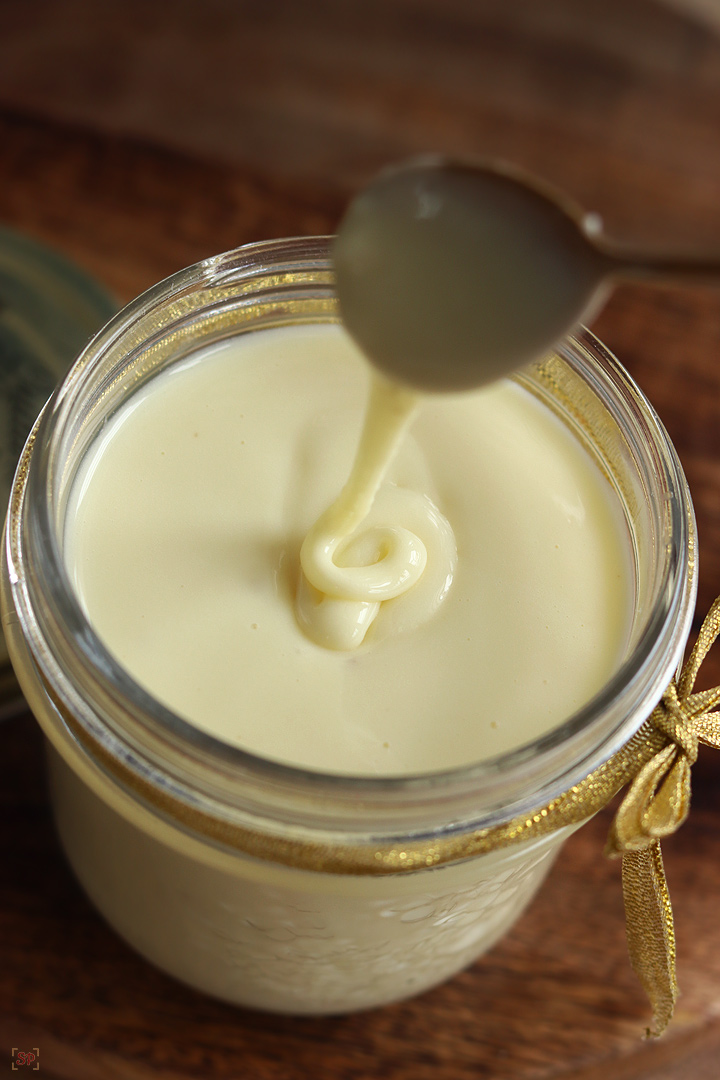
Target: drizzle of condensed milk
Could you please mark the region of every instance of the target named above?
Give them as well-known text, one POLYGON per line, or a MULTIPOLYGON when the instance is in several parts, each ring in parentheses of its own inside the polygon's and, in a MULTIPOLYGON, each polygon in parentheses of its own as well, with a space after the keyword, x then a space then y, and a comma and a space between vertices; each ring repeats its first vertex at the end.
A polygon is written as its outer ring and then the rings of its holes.
POLYGON ((432 541, 430 558, 435 578, 439 572, 445 586, 436 594, 436 603, 428 606, 426 614, 429 618, 451 583, 457 556, 452 528, 427 495, 388 485, 378 500, 380 488, 389 465, 420 402, 419 394, 375 374, 371 380, 365 419, 351 473, 338 498, 310 529, 300 551, 301 570, 296 605, 299 624, 318 643, 337 650, 360 646, 382 603, 401 596, 418 583, 428 564, 428 549, 422 535, 432 541), (401 523, 408 519, 420 524, 415 532, 401 523))

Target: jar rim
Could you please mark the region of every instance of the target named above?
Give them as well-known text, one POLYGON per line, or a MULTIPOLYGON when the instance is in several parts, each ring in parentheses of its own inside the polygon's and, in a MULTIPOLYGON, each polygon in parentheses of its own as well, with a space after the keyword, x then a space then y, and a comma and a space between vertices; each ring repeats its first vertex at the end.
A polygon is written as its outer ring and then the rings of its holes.
POLYGON ((64 421, 96 366, 140 320, 178 297, 208 288, 244 289, 250 294, 260 278, 281 291, 300 281, 303 288, 331 290, 332 267, 329 236, 268 241, 247 245, 197 263, 152 287, 114 316, 85 349, 45 409, 29 440, 16 475, 8 518, 6 552, 13 603, 36 668, 61 705, 56 718, 71 714, 82 727, 87 746, 99 746, 179 798, 218 816, 279 822, 291 805, 299 827, 335 831, 368 830, 378 834, 489 827, 550 801, 606 760, 632 737, 652 710, 680 662, 690 627, 697 585, 692 502, 677 454, 651 405, 618 362, 587 329, 557 347, 557 353, 620 412, 631 410, 637 437, 651 446, 654 495, 667 510, 668 532, 660 553, 664 558, 655 604, 643 631, 627 659, 592 700, 547 734, 494 758, 433 773, 382 777, 324 773, 261 757, 205 733, 151 697, 119 665, 93 631, 70 584, 58 536, 55 488, 64 421), (69 657, 80 661, 81 682, 68 678, 69 657), (363 809, 363 822, 356 821, 359 804, 363 809), (93 707, 85 700, 92 687, 93 707))

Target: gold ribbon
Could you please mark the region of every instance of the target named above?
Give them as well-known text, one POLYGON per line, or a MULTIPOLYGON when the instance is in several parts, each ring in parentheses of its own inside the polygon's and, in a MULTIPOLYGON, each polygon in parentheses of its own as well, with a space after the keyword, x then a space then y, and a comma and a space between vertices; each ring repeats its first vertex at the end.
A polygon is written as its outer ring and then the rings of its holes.
POLYGON ((700 742, 720 749, 720 712, 714 711, 720 703, 720 687, 693 693, 699 669, 710 648, 720 633, 720 601, 718 597, 704 622, 692 653, 678 680, 671 683, 647 723, 662 736, 664 744, 637 772, 615 817, 608 839, 606 852, 610 857, 623 856, 622 875, 628 945, 631 963, 651 1002, 654 1026, 647 1031, 648 1036, 661 1034, 672 1017, 678 992, 676 973, 676 949, 672 908, 662 860, 660 840, 676 831, 688 817, 691 794, 690 770, 697 757, 700 742))
POLYGON ((374 875, 395 874, 448 864, 528 841, 583 822, 605 807, 622 788, 630 785, 609 832, 606 855, 623 857, 622 877, 630 960, 649 998, 653 1011, 653 1025, 647 1035, 661 1035, 672 1017, 677 994, 675 937, 672 910, 659 841, 677 830, 687 817, 690 803, 690 770, 697 757, 699 741, 720 749, 720 687, 694 693, 694 685, 701 664, 720 633, 720 598, 716 599, 705 620, 695 646, 679 678, 671 683, 659 704, 635 735, 613 756, 577 784, 535 812, 494 827, 397 845, 364 842, 344 844, 315 842, 220 821, 160 790, 98 744, 59 700, 47 682, 44 688, 74 736, 106 771, 167 818, 226 847, 281 864, 333 874, 374 875))

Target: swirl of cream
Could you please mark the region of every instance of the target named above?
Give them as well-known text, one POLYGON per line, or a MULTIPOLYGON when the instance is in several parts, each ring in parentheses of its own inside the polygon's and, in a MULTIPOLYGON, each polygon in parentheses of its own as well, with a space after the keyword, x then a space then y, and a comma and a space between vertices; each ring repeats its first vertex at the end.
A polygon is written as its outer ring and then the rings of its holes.
MULTIPOLYGON (((415 393, 375 376, 372 383, 365 423, 351 474, 338 499, 309 530, 301 549, 301 572, 296 604, 298 621, 306 633, 318 643, 333 649, 350 649, 359 646, 384 601, 396 599, 417 584, 426 567, 428 554, 426 545, 414 528, 403 527, 402 518, 409 516, 421 531, 453 535, 450 528, 428 498, 387 484, 397 494, 390 500, 375 501, 384 474, 419 400, 415 393), (408 500, 415 505, 415 512, 408 511, 408 500), (386 520, 398 520, 397 524, 387 525, 386 520)), ((455 546, 446 542, 434 546, 445 551, 455 546)))
POLYGON ((401 595, 416 583, 425 569, 427 554, 424 542, 411 531, 402 527, 377 525, 349 537, 346 531, 329 531, 328 527, 333 521, 327 522, 324 515, 308 534, 301 553, 301 564, 306 578, 319 592, 336 599, 352 601, 384 601, 401 595))

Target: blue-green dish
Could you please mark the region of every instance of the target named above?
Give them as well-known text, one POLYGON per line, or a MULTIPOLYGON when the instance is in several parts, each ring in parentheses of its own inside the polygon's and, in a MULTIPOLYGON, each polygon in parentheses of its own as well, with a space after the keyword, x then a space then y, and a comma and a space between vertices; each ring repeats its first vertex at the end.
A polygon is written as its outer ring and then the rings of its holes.
MULTIPOLYGON (((9 229, 0 227, 0 494, 3 510, 8 500, 14 471, 25 441, 37 416, 58 382, 89 339, 120 306, 100 285, 65 257, 39 243, 9 229)), ((12 710, 20 700, 19 691, 6 656, 4 642, 0 636, 0 718, 12 710)))

